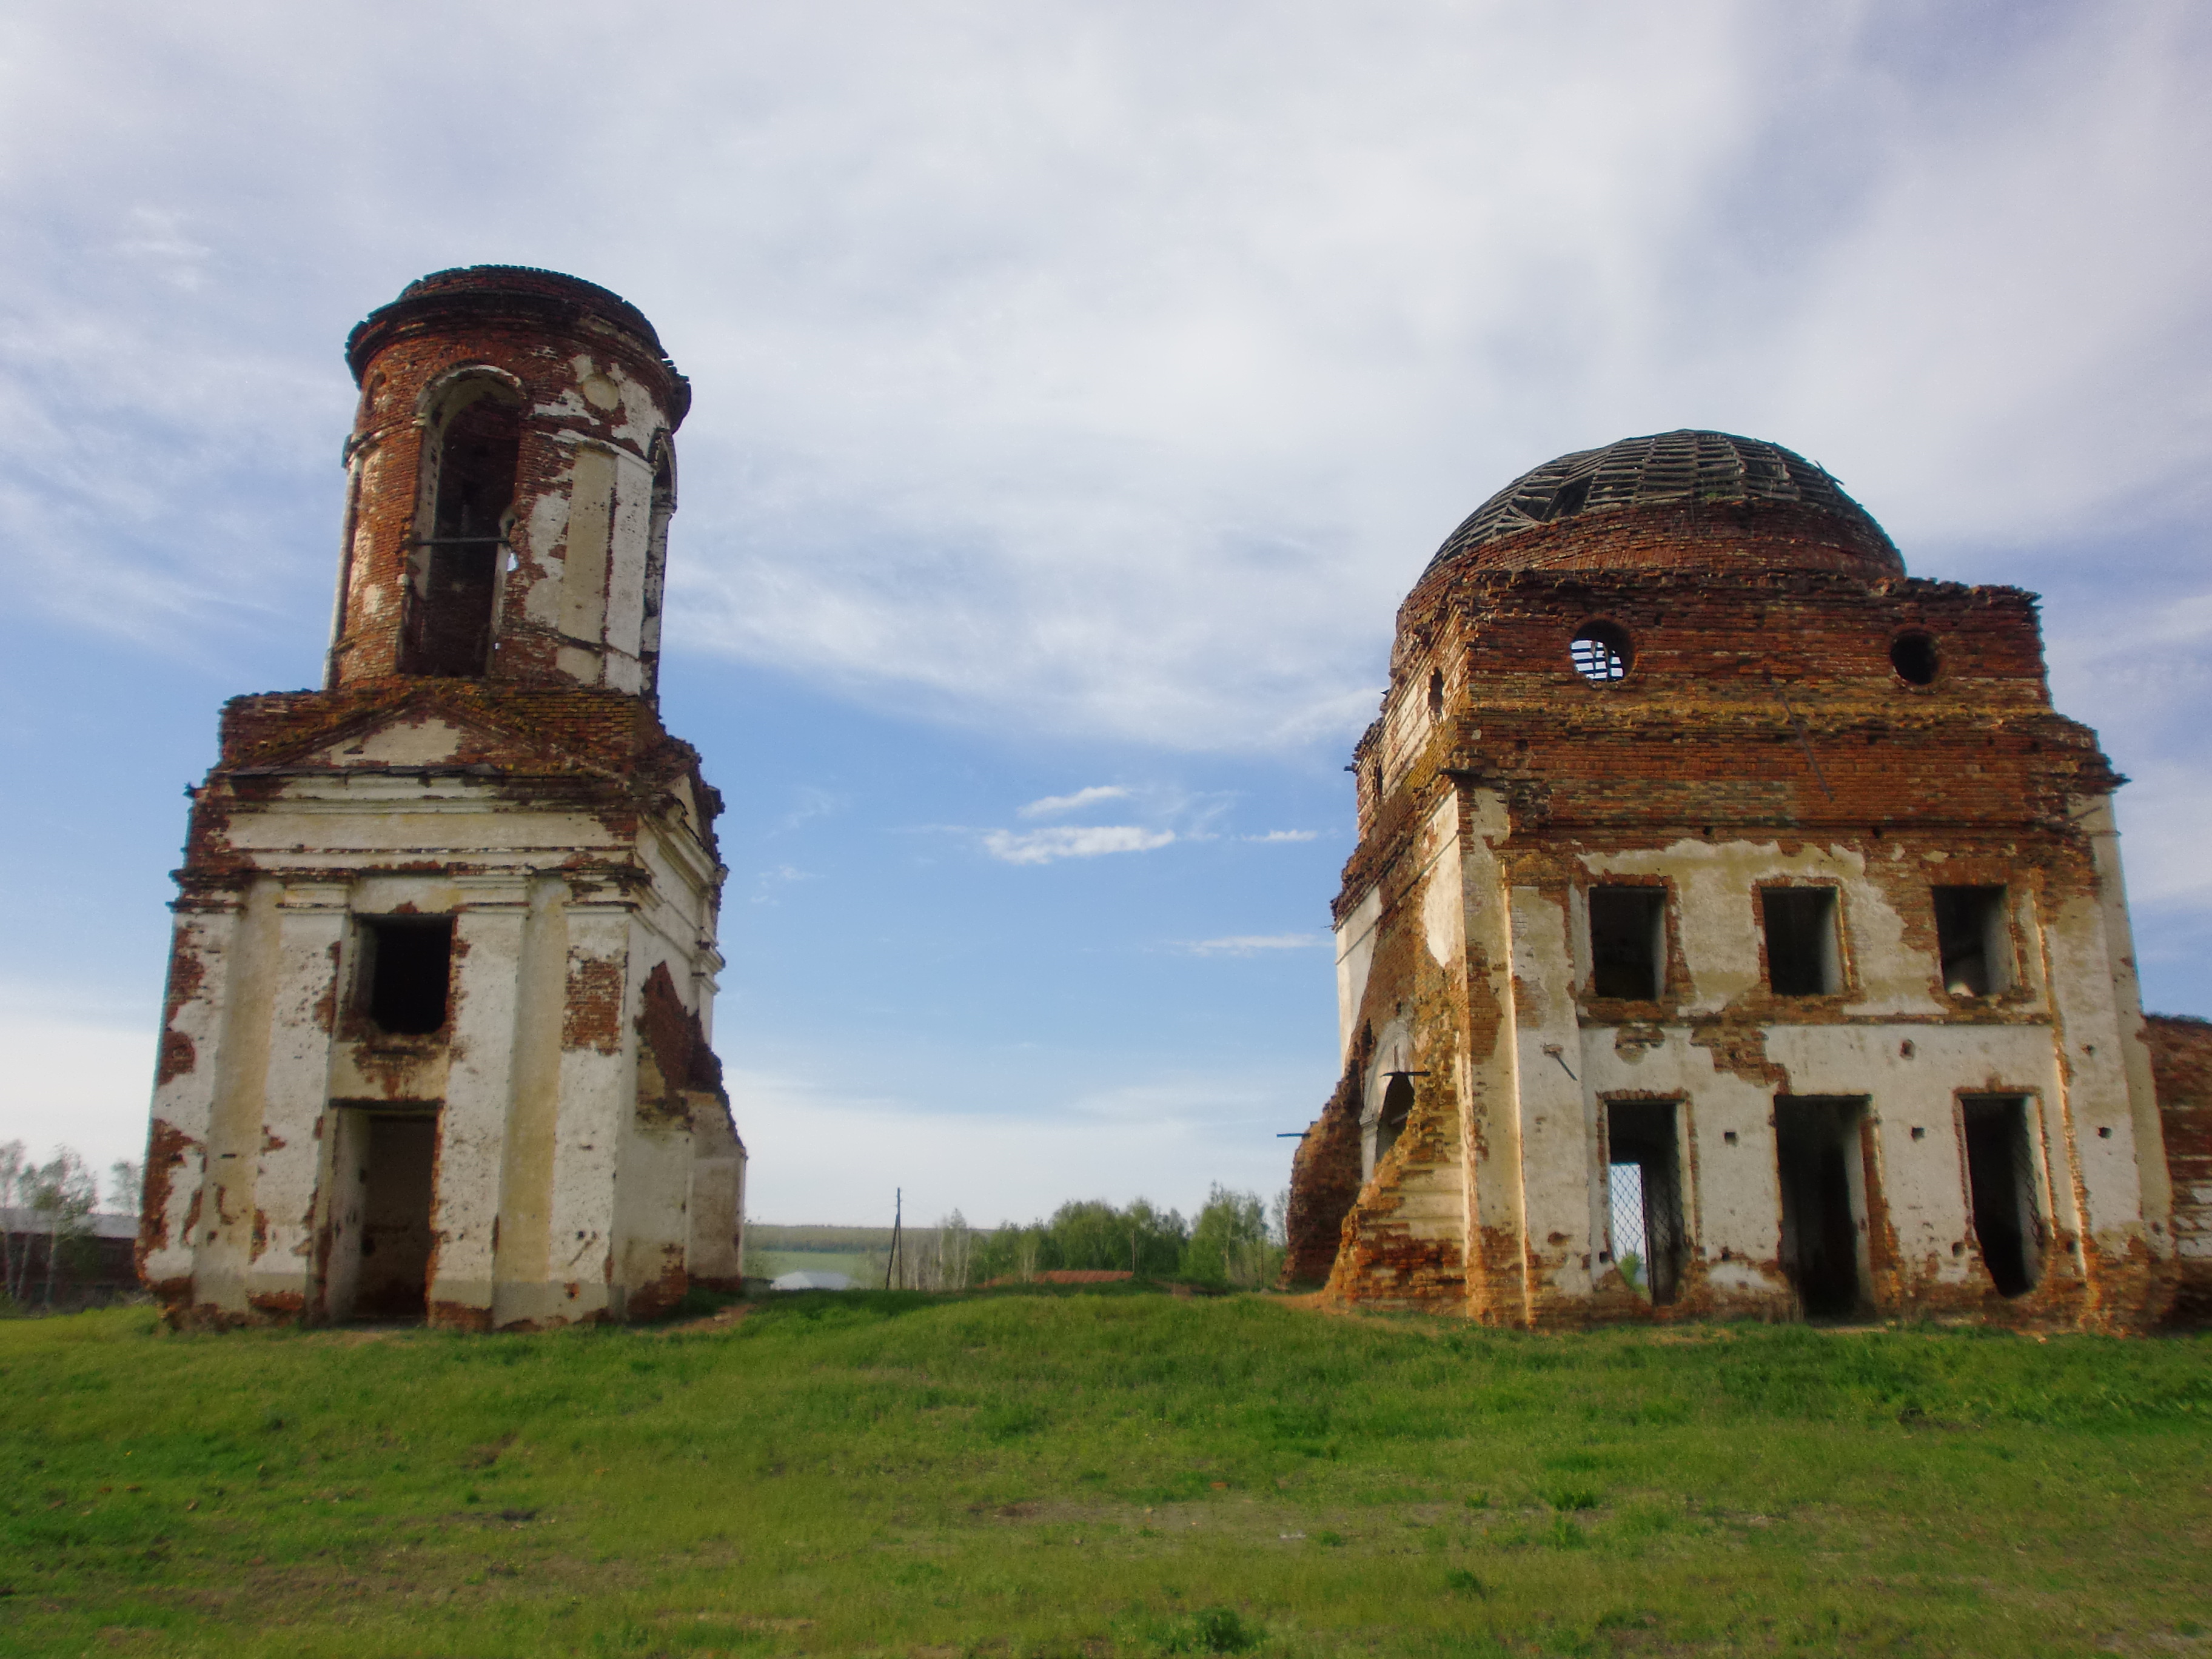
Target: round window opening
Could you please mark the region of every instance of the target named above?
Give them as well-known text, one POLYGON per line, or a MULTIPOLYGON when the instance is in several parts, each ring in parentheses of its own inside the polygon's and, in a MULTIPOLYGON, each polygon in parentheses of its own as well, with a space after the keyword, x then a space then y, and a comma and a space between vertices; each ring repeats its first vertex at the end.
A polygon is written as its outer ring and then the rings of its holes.
POLYGON ((1611 684, 1624 679, 1631 668, 1633 653, 1626 631, 1610 623, 1595 622, 1586 624, 1573 639, 1570 649, 1573 666, 1583 678, 1595 684, 1611 684))
POLYGON ((1905 682, 1917 686, 1927 686, 1936 680, 1941 664, 1935 639, 1923 632, 1909 632, 1899 636, 1891 646, 1890 659, 1894 671, 1905 682))

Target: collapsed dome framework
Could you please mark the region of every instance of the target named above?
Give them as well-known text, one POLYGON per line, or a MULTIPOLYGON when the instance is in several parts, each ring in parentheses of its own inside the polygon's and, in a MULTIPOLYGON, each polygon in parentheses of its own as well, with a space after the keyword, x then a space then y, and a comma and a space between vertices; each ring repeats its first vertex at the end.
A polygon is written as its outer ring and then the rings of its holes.
POLYGON ((1761 563, 1846 569, 1876 580, 1903 575, 1902 556, 1880 525, 1828 472, 1802 456, 1774 443, 1715 431, 1683 429, 1620 440, 1601 447, 1568 453, 1526 472, 1492 495, 1448 537, 1423 573, 1423 581, 1448 567, 1501 569, 1740 562, 1720 553, 1714 541, 1758 540, 1761 563), (1704 554, 1624 533, 1654 515, 1662 520, 1670 542, 1694 542, 1704 554))

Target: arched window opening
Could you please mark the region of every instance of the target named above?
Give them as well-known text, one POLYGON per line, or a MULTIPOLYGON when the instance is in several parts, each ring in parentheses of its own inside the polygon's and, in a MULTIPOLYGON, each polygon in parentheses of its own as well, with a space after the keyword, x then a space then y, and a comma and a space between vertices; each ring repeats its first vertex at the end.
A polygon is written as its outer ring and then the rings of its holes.
POLYGON ((482 676, 489 666, 501 570, 516 490, 522 410, 520 402, 503 385, 485 379, 464 384, 425 436, 430 462, 419 533, 410 559, 400 672, 435 676, 482 676))
POLYGON ((1442 720, 1445 703, 1443 678, 1440 670, 1432 670, 1429 677, 1427 690, 1427 705, 1429 718, 1432 723, 1442 720))
POLYGON ((1632 649, 1627 632, 1613 623, 1600 621, 1586 623, 1574 637, 1570 647, 1570 658, 1576 671, 1586 680, 1595 684, 1611 684, 1625 679, 1632 664, 1632 649))
POLYGON ((653 665, 657 664, 660 640, 669 526, 676 504, 676 478, 673 450, 665 434, 656 442, 652 452, 653 477, 649 509, 640 655, 647 668, 647 691, 652 690, 653 665))
POLYGON ((1374 1161, 1378 1165, 1395 1146, 1405 1129, 1414 1103, 1414 1091, 1409 1077, 1401 1073, 1391 1073, 1377 1116, 1374 1161))

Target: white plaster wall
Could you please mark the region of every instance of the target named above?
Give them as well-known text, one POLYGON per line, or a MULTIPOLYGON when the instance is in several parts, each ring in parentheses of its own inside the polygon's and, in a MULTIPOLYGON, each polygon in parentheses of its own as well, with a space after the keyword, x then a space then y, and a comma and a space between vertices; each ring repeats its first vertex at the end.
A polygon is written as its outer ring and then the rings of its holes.
POLYGON ((2164 1227, 2153 1236, 2144 1224, 2146 1194, 2154 1206, 2148 1219, 2162 1224, 2170 1204, 2170 1188, 2146 1056, 2140 1053, 2142 1015, 2131 959, 2113 960, 2114 944, 2127 945, 2124 914, 2115 922, 2111 908, 2124 903, 2108 805, 2075 803, 2099 841, 2101 893, 2069 896, 2051 905, 2043 918, 2044 953, 2063 1057, 2063 1095, 2084 1207, 2083 1225, 2106 1253, 2125 1253, 2129 1239, 2141 1237, 2155 1255, 2166 1252, 2164 1227))
POLYGON ((330 1083, 331 1024, 345 937, 346 890, 343 884, 289 884, 277 894, 270 1036, 252 1203, 262 1240, 247 1273, 248 1295, 293 1298, 304 1313, 313 1289, 313 1253, 317 1181, 321 1158, 316 1124, 330 1083))
POLYGON ((1580 1044, 1574 988, 1577 980, 1564 896, 1520 885, 1510 890, 1516 1017, 1515 1046, 1519 1088, 1522 1183, 1529 1255, 1544 1264, 1553 1288, 1565 1295, 1584 1294, 1590 1289, 1595 1184, 1591 1177, 1598 1162, 1594 1105, 1575 1063, 1580 1044))
MULTIPOLYGON (((564 1046, 562 1051, 550 1237, 551 1279, 561 1286, 570 1319, 608 1310, 619 1314, 610 1294, 615 1280, 617 1188, 623 1138, 635 1106, 635 995, 627 1000, 616 1052, 564 1046)), ((572 981, 580 965, 587 962, 615 963, 628 984, 630 907, 617 896, 573 896, 567 908, 568 970, 572 981)))
MULTIPOLYGON (((179 1007, 172 1025, 194 1041, 197 1063, 159 1091, 155 1111, 185 1137, 186 1164, 174 1170, 167 1206, 171 1244, 148 1260, 150 1279, 194 1279, 196 1304, 243 1314, 248 1293, 297 1295, 315 1313, 351 1269, 342 1250, 331 1255, 337 1285, 318 1285, 319 1229, 343 1217, 330 1143, 329 1100, 386 1098, 399 1063, 408 1098, 441 1099, 433 1302, 539 1323, 591 1316, 619 1303, 617 1194, 627 1189, 637 1237, 688 1243, 692 1160, 688 1132, 679 1126, 670 1146, 634 1149, 637 993, 654 962, 666 963, 681 996, 710 997, 720 959, 712 948, 721 872, 678 812, 626 843, 590 814, 519 805, 491 781, 395 769, 366 776, 300 775, 270 803, 232 807, 229 842, 264 870, 238 908, 181 913, 178 934, 206 971, 198 992, 179 1007), (349 993, 347 948, 355 916, 409 913, 456 916, 455 990, 449 1040, 388 1045, 333 1040, 329 1026, 349 993), (572 966, 588 957, 611 963, 627 989, 614 1052, 562 1047, 562 1010, 572 966), (508 1131, 525 1095, 539 1103, 543 1200, 528 1201, 509 1159, 508 1131), (495 1255, 499 1221, 527 1210, 534 1246, 527 1263, 495 1255), (207 1218, 188 1239, 182 1223, 197 1197, 207 1218), (252 1255, 255 1209, 263 1211, 264 1247, 252 1255), (645 880, 612 880, 626 866, 645 880)), ((434 722, 370 733, 350 757, 433 769, 455 732, 434 722)))
POLYGON ((256 1170, 262 1137, 273 1004, 277 994, 279 881, 264 876, 252 882, 230 941, 232 955, 206 1144, 206 1176, 195 1235, 194 1291, 196 1303, 240 1316, 248 1310, 246 1279, 250 1266, 256 1170))
POLYGON ((1501 791, 1477 788, 1466 793, 1460 805, 1468 834, 1459 847, 1468 998, 1498 1008, 1499 1023, 1494 1042, 1463 1033, 1464 1073, 1459 1082, 1462 1106, 1463 1200, 1472 1311, 1495 1322, 1527 1318, 1527 1286, 1520 1266, 1478 1270, 1484 1237, 1525 1237, 1517 1019, 1513 988, 1513 921, 1511 900, 1497 850, 1510 836, 1510 810, 1501 791))
POLYGON ((437 1170, 432 1227, 437 1242, 429 1292, 431 1303, 489 1310, 494 1304, 495 1223, 500 1212, 506 1132, 510 1111, 523 933, 528 913, 528 883, 518 873, 457 878, 449 1064, 439 1122, 437 1170))
POLYGON ((155 1135, 149 1142, 149 1160, 159 1154, 163 1127, 178 1137, 174 1149, 182 1160, 167 1170, 167 1200, 157 1219, 157 1236, 167 1242, 147 1253, 142 1269, 148 1282, 157 1285, 191 1277, 201 1239, 189 1221, 198 1206, 208 1168, 208 1145, 219 1077, 226 1060, 222 1037, 242 906, 199 900, 177 914, 173 936, 173 956, 198 969, 199 984, 171 1013, 166 1028, 191 1042, 191 1066, 155 1086, 150 1108, 155 1135))
POLYGON ((1348 1061, 1357 1034, 1376 945, 1376 930, 1382 918, 1382 896, 1379 883, 1369 890, 1358 904, 1334 928, 1340 1033, 1340 1066, 1348 1061))

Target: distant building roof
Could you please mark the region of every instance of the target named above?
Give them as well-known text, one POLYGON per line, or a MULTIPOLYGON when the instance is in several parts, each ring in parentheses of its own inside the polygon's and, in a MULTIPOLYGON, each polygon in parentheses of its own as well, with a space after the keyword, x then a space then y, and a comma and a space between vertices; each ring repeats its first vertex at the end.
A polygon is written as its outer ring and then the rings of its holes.
MULTIPOLYGON (((52 1218, 46 1212, 26 1207, 0 1208, 0 1227, 10 1233, 45 1235, 52 1231, 52 1218)), ((135 1238, 138 1232, 138 1219, 134 1214, 96 1213, 88 1218, 90 1236, 106 1238, 135 1238)))

